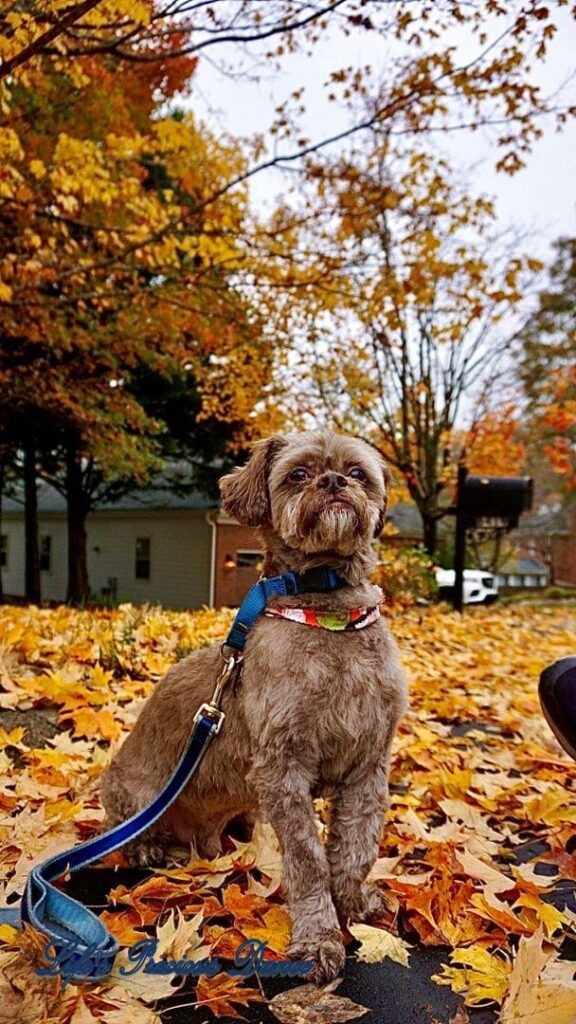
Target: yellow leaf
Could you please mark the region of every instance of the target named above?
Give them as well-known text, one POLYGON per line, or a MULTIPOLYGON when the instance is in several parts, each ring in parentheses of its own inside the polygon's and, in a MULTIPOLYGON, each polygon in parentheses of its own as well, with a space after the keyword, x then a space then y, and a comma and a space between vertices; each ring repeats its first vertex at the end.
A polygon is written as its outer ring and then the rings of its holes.
POLYGON ((114 718, 111 712, 106 710, 97 710, 87 707, 82 707, 69 715, 74 727, 74 735, 90 738, 100 737, 104 739, 114 739, 120 736, 122 731, 120 724, 114 718))
POLYGON ((267 880, 258 880, 251 874, 249 879, 248 890, 266 898, 278 889, 282 881, 283 869, 282 858, 277 837, 271 825, 257 821, 253 832, 252 841, 247 847, 254 859, 253 865, 267 880))
POLYGON ((408 962, 410 946, 400 938, 382 929, 363 924, 358 924, 349 927, 352 935, 361 943, 360 948, 355 952, 358 959, 364 962, 371 963, 380 962, 388 958, 406 967, 410 966, 408 962))
POLYGON ((450 955, 451 964, 461 964, 463 967, 442 966, 443 974, 433 976, 433 980, 442 985, 450 985, 453 991, 464 996, 466 1006, 474 1006, 487 1002, 501 1003, 507 991, 511 968, 508 960, 492 955, 482 946, 474 945, 467 948, 457 948, 450 955))
POLYGON ((38 159, 32 159, 29 165, 31 173, 37 178, 40 179, 46 174, 46 168, 42 160, 38 159))
POLYGON ((2 726, 0 726, 0 750, 8 746, 23 746, 22 741, 25 731, 24 727, 16 727, 9 732, 2 726))
POLYGON ((551 904, 545 902, 535 894, 531 893, 526 893, 521 895, 515 903, 513 908, 520 907, 526 907, 535 912, 537 920, 543 924, 547 938, 551 938, 554 932, 564 925, 569 924, 569 920, 564 914, 551 904))
POLYGON ((521 939, 510 978, 510 990, 502 1009, 498 1024, 573 1024, 576 1019, 576 983, 573 979, 574 963, 552 960, 553 953, 543 951, 544 933, 540 930, 530 937, 521 939))
POLYGON ((529 800, 525 803, 525 811, 530 821, 540 821, 550 825, 557 825, 562 822, 576 822, 576 806, 569 801, 566 791, 563 787, 557 786, 551 788, 546 792, 529 800))
POLYGON ((157 925, 156 936, 158 943, 155 954, 155 959, 163 958, 171 960, 181 960, 190 958, 190 952, 201 944, 202 940, 199 930, 203 920, 203 915, 201 911, 188 921, 183 916, 176 907, 169 914, 163 925, 157 925))
POLYGON ((249 938, 254 938, 261 942, 265 942, 268 949, 275 953, 282 955, 286 954, 289 945, 291 930, 290 916, 284 906, 272 905, 269 911, 264 916, 262 926, 252 924, 245 928, 249 938))

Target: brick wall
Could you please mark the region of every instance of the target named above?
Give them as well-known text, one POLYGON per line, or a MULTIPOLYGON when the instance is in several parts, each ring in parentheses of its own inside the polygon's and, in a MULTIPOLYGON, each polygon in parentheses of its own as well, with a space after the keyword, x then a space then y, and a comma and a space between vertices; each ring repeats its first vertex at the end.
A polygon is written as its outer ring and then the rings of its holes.
POLYGON ((553 574, 553 579, 555 583, 564 583, 572 585, 576 585, 576 536, 557 536, 551 538, 551 550, 553 574))
POLYGON ((216 550, 214 602, 216 607, 229 606, 238 606, 259 575, 258 569, 251 567, 236 567, 230 570, 224 567, 225 556, 231 556, 236 564, 238 550, 261 551, 262 547, 260 539, 255 529, 232 523, 219 523, 216 528, 216 550))

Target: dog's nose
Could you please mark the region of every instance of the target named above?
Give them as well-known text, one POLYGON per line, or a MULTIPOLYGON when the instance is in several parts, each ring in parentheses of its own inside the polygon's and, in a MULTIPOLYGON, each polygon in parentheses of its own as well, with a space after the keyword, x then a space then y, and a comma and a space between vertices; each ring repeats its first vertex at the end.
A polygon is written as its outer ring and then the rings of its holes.
POLYGON ((340 490, 343 490, 347 485, 347 480, 344 475, 334 472, 326 472, 318 479, 317 484, 319 488, 335 493, 340 490))

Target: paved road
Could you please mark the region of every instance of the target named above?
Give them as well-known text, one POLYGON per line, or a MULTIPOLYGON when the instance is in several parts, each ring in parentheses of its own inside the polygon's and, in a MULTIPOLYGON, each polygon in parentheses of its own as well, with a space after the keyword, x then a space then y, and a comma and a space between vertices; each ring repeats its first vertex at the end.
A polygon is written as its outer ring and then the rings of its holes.
MULTIPOLYGON (((343 981, 338 993, 369 1009, 369 1013, 358 1019, 365 1024, 430 1024, 435 1020, 440 1024, 447 1024, 463 1001, 447 987, 439 986, 430 979, 448 959, 449 948, 415 946, 411 955, 411 965, 409 969, 390 961, 379 964, 360 963, 352 954, 348 957, 343 981)), ((86 869, 71 878, 66 887, 67 892, 96 908, 105 905, 107 892, 115 885, 123 884, 132 886, 148 876, 148 872, 133 870, 86 869)), ((175 998, 164 1003, 161 1015, 164 1024, 198 1024, 213 1019, 205 1010, 181 1009, 188 998, 193 1003, 192 989, 188 992, 180 990, 175 998), (171 1012, 169 1003, 177 1004, 180 1008, 171 1012)), ((250 1022, 265 1024, 278 1024, 277 1020, 264 1004, 242 1012, 250 1022)), ((302 982, 285 979, 266 979, 263 983, 265 995, 271 998, 278 993, 302 982)), ((474 1010, 473 1024, 493 1024, 496 1018, 494 1012, 474 1010)))

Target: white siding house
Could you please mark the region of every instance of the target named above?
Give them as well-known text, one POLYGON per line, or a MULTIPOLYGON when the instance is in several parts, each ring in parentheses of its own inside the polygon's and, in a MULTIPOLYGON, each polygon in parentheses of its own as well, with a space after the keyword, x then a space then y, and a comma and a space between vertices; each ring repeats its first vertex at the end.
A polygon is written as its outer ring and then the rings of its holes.
POLYGON ((518 556, 510 559, 500 568, 496 578, 497 585, 502 588, 547 587, 549 580, 549 569, 539 558, 518 556))
MULTIPOLYGON (((215 509, 215 503, 196 493, 181 499, 163 491, 139 493, 114 505, 99 507, 87 519, 89 579, 94 598, 110 597, 114 603, 123 601, 160 603, 169 608, 195 608, 210 603, 212 562, 214 542, 211 509, 215 509)), ((42 592, 43 600, 64 601, 66 597, 67 571, 67 546, 66 509, 64 499, 48 485, 42 483, 39 487, 39 526, 42 592)), ((22 503, 16 499, 4 498, 2 510, 0 556, 4 595, 18 597, 24 596, 24 520, 22 503)))

